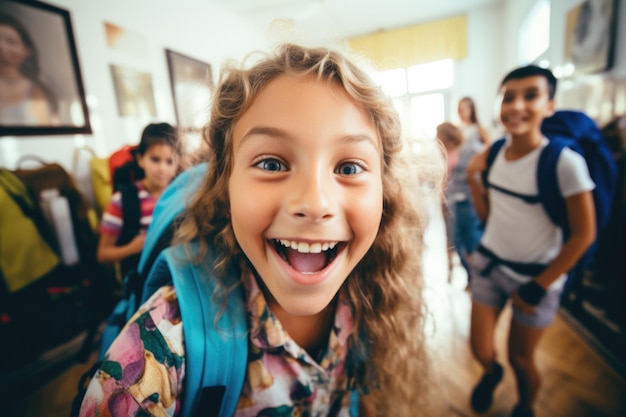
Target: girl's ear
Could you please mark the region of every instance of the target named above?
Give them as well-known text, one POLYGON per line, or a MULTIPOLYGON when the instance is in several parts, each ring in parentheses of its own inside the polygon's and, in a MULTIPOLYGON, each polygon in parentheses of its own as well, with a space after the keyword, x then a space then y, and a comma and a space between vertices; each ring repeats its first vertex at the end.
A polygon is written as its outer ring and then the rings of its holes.
POLYGON ((135 155, 135 159, 138 166, 142 169, 144 169, 144 165, 143 167, 144 162, 143 161, 144 155, 137 153, 135 155))

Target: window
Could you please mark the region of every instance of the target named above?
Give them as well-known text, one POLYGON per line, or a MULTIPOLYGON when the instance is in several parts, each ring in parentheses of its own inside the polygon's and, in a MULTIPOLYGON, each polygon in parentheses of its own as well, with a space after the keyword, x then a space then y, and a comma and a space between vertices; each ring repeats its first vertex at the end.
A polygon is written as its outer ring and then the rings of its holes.
POLYGON ((524 21, 520 29, 519 44, 520 58, 520 62, 532 62, 542 57, 547 50, 550 44, 550 16, 551 8, 549 0, 540 0, 534 6, 524 21))
POLYGON ((394 104, 399 113, 402 123, 404 136, 412 140, 421 139, 434 139, 436 132, 436 126, 449 118, 448 112, 449 92, 454 82, 454 61, 449 59, 411 66, 406 69, 402 68, 389 70, 373 74, 374 79, 379 82, 384 91, 393 98, 394 104))

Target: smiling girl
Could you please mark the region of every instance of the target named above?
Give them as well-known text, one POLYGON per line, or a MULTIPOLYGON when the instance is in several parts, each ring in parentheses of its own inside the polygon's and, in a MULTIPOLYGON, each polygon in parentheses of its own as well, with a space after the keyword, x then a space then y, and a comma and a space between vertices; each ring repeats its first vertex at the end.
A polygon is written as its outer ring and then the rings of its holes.
MULTIPOLYGON (((178 243, 200 245, 198 263, 209 248, 216 249, 218 272, 230 263, 237 266, 248 312, 249 354, 245 379, 235 416, 348 416, 353 402, 357 400, 361 416, 419 416, 429 375, 424 344, 421 262, 424 217, 412 198, 417 187, 404 181, 404 174, 416 175, 404 163, 399 120, 391 102, 365 72, 339 52, 283 44, 274 55, 266 55, 249 68, 226 68, 215 93, 210 121, 204 135, 209 148, 207 177, 187 210, 177 234, 178 243)), ((151 347, 126 328, 108 352, 108 358, 118 358, 124 372, 131 367, 126 358, 136 358, 133 377, 115 380, 102 369, 93 379, 82 406, 81 415, 137 415, 145 412, 155 415, 178 415, 185 371, 184 333, 174 288, 164 286, 147 301, 152 331, 162 332, 168 355, 182 360, 157 363, 149 355, 151 347)), ((217 284, 230 291, 225 277, 217 284)))

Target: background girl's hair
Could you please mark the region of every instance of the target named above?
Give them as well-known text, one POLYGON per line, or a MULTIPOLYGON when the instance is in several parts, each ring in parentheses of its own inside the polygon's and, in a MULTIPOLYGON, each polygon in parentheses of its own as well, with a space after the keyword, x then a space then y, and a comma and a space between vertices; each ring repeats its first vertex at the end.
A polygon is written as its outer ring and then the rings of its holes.
MULTIPOLYGON (((324 48, 305 48, 290 43, 278 47, 274 54, 249 55, 240 68, 231 64, 224 67, 214 94, 210 120, 203 133, 208 149, 208 172, 200 191, 195 196, 177 233, 177 242, 199 241, 200 247, 198 262, 206 252, 208 245, 214 245, 219 255, 214 269, 223 276, 226 265, 233 261, 243 270, 249 267, 235 239, 230 220, 228 181, 233 167, 232 137, 234 124, 248 109, 261 89, 279 76, 311 76, 323 82, 339 84, 368 113, 376 127, 382 147, 383 177, 383 212, 378 234, 371 248, 346 281, 341 291, 345 291, 354 311, 356 334, 349 342, 351 347, 347 367, 357 386, 365 392, 371 393, 377 409, 394 416, 416 416, 420 401, 427 397, 426 388, 433 382, 428 380, 428 363, 423 335, 424 313, 422 298, 421 254, 425 218, 411 195, 421 187, 415 185, 422 167, 409 165, 403 158, 400 121, 391 101, 364 71, 340 52, 324 48), (245 68, 245 62, 253 62, 251 67, 245 68)), ((222 282, 222 290, 227 291, 234 283, 222 282)))
POLYGON ((179 151, 178 146, 178 138, 177 129, 167 123, 151 123, 144 128, 136 152, 141 155, 142 155, 152 146, 156 144, 165 144, 170 146, 177 152, 179 151))

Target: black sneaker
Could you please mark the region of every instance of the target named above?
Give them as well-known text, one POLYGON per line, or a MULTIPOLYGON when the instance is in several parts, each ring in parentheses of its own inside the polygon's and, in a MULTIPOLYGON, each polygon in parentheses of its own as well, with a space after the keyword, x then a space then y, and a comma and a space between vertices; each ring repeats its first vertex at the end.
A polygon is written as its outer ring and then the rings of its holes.
POLYGON ((531 409, 527 409, 525 410, 520 407, 520 405, 517 405, 513 410, 513 411, 510 417, 534 417, 534 413, 531 409))
POLYGON ((481 413, 487 411, 490 407, 492 403, 493 395, 495 388, 502 378, 503 374, 503 368, 497 361, 493 366, 493 372, 484 375, 478 384, 473 390, 471 398, 471 406, 474 411, 481 413))

